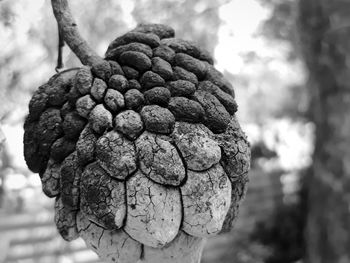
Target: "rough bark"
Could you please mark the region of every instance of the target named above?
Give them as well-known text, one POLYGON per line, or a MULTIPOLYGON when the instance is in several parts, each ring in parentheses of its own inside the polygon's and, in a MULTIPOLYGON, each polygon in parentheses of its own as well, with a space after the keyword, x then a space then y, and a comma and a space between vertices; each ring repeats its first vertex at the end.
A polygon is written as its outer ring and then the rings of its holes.
POLYGON ((309 262, 316 263, 341 263, 350 262, 350 215, 348 194, 350 190, 350 168, 349 164, 350 156, 350 88, 349 81, 350 37, 348 24, 348 14, 349 2, 340 0, 329 1, 325 0, 301 0, 299 4, 300 12, 300 30, 305 61, 310 73, 309 85, 311 97, 311 105, 310 109, 316 128, 316 135, 313 170, 309 186, 310 191, 308 203, 309 210, 306 235, 307 243, 307 257, 309 262))

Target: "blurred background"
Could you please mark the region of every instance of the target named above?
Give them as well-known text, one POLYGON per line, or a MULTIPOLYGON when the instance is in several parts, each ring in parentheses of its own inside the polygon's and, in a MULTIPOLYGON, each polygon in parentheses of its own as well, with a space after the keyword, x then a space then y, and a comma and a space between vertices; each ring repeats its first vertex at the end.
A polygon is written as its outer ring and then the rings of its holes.
MULTIPOLYGON (((350 0, 225 0, 73 0, 71 6, 81 34, 102 57, 108 45, 114 38, 131 29, 141 22, 164 23, 173 27, 178 37, 197 42, 214 54, 216 66, 234 86, 239 107, 238 118, 251 143, 252 155, 249 189, 234 230, 229 233, 209 240, 203 254, 202 263, 276 263, 303 262, 346 263, 350 262, 350 105, 349 72, 350 64, 350 0)), ((5 140, 0 161, 0 263, 77 263, 100 262, 95 254, 87 250, 82 240, 67 243, 57 234, 53 220, 53 201, 42 194, 39 176, 30 172, 24 163, 22 142, 24 121, 29 100, 36 88, 55 74, 58 38, 56 25, 49 0, 0 0, 0 120, 5 140)), ((65 47, 64 62, 67 68, 81 65, 74 55, 65 47)))

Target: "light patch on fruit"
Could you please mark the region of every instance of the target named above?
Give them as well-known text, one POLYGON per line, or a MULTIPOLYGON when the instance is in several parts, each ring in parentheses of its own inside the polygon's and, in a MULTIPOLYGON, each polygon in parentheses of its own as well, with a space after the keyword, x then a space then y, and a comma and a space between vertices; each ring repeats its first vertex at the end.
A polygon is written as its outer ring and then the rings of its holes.
POLYGON ((153 182, 139 171, 127 181, 127 218, 124 230, 134 239, 148 246, 155 247, 162 247, 172 241, 176 236, 179 230, 182 216, 180 197, 180 193, 177 189, 160 185, 153 182))
POLYGON ((90 221, 80 212, 78 212, 77 217, 77 227, 80 235, 83 239, 88 247, 97 253, 101 259, 107 262, 112 262, 135 263, 140 259, 141 255, 141 244, 134 240, 122 230, 106 230, 97 225, 90 221))
POLYGON ((221 158, 221 150, 217 142, 212 139, 213 135, 203 124, 191 124, 180 122, 181 123, 176 123, 174 133, 173 131, 172 136, 175 140, 175 143, 179 149, 187 165, 188 169, 196 171, 202 171, 208 169, 219 162, 221 158))
POLYGON ((181 188, 184 212, 183 229, 188 234, 199 237, 208 237, 213 236, 219 233, 222 227, 225 217, 230 206, 231 198, 231 184, 221 165, 218 164, 204 172, 200 172, 188 171, 188 178, 186 183, 181 188))
POLYGON ((141 171, 149 178, 158 183, 168 185, 178 186, 185 178, 186 174, 184 166, 177 150, 167 139, 168 137, 161 136, 148 132, 144 132, 136 141, 136 149, 140 167, 141 171))

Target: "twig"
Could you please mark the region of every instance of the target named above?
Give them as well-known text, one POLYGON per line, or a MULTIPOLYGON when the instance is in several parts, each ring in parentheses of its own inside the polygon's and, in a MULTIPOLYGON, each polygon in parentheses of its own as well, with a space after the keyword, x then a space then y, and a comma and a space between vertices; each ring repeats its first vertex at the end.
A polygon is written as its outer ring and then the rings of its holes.
POLYGON ((79 32, 76 24, 70 10, 67 0, 51 0, 53 11, 58 24, 60 34, 62 34, 64 42, 68 43, 67 44, 84 65, 91 66, 96 63, 101 63, 103 60, 88 44, 82 37, 79 32))
POLYGON ((62 34, 58 27, 58 51, 57 64, 55 69, 57 73, 58 72, 64 67, 64 66, 62 58, 63 56, 63 48, 65 44, 62 34))

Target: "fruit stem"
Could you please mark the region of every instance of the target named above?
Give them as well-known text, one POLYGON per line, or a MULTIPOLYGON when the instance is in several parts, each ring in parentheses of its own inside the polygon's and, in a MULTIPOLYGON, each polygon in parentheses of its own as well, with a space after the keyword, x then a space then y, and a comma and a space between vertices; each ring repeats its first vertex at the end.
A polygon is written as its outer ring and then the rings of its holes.
POLYGON ((67 0, 51 0, 52 9, 58 24, 59 30, 62 35, 64 40, 68 45, 75 55, 78 57, 82 64, 89 66, 92 66, 93 64, 102 62, 103 60, 88 44, 82 37, 79 32, 77 26, 73 17, 70 10, 67 0))

